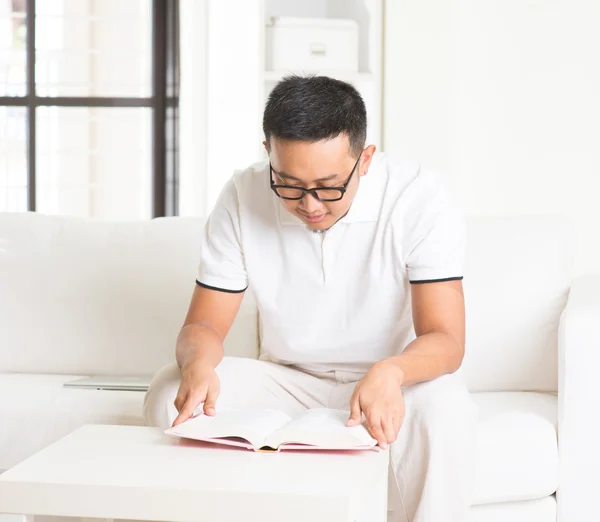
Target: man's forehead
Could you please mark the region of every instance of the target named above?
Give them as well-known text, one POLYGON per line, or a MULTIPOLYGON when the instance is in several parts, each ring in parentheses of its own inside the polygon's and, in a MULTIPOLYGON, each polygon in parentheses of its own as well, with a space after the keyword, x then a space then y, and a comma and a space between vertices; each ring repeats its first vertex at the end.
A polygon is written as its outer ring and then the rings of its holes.
POLYGON ((343 161, 353 155, 348 137, 344 135, 340 135, 334 138, 316 141, 290 140, 272 137, 268 146, 268 151, 271 157, 274 157, 283 163, 282 170, 285 170, 285 164, 289 162, 307 165, 312 163, 327 164, 343 161))
POLYGON ((306 181, 317 182, 330 181, 347 175, 347 171, 355 160, 347 144, 339 143, 334 146, 326 145, 319 142, 313 144, 305 144, 276 146, 271 149, 269 155, 273 171, 282 178, 297 181, 306 181))
MULTIPOLYGON (((305 181, 309 180, 315 182, 324 182, 334 180, 338 178, 341 175, 337 173, 325 174, 314 174, 308 173, 301 178, 294 175, 294 173, 289 173, 285 171, 278 171, 272 166, 274 172, 281 178, 293 181, 305 181)), ((296 173, 299 175, 301 173, 296 173)))

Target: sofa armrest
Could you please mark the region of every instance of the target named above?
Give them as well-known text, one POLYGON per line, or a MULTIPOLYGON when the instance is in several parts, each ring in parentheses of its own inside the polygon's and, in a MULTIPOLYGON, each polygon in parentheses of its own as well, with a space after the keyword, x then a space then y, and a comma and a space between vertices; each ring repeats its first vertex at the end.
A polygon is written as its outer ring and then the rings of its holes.
POLYGON ((558 522, 587 522, 591 520, 600 520, 600 505, 597 500, 600 487, 600 280, 600 275, 584 275, 573 281, 566 307, 560 319, 558 337, 559 363, 558 402, 559 484, 557 495, 558 505, 558 522))

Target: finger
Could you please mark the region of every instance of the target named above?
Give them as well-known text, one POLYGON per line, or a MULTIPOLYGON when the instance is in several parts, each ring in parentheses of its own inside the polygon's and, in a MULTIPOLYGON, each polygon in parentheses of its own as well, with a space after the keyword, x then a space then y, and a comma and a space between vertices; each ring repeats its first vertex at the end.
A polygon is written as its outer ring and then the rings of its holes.
POLYGON ((395 413, 393 417, 393 425, 396 436, 397 437, 403 422, 403 417, 404 416, 399 413, 395 413))
POLYGON ((204 394, 195 396, 191 395, 188 395, 187 399, 180 411, 179 414, 173 423, 173 427, 178 425, 192 417, 193 414, 198 405, 202 402, 204 398, 204 394))
POLYGON ((381 423, 381 417, 377 416, 369 420, 368 427, 371 434, 373 438, 377 440, 379 446, 383 449, 387 449, 387 440, 382 428, 381 423))
POLYGON ((386 420, 386 418, 382 419, 381 425, 383 430, 384 435, 388 444, 395 441, 397 437, 397 432, 394 427, 393 417, 389 416, 386 420))
POLYGON ((218 386, 211 386, 208 390, 204 404, 203 408, 205 415, 215 415, 215 409, 216 401, 218 397, 219 393, 218 386))
POLYGON ((175 400, 174 401, 174 405, 178 412, 180 412, 187 399, 187 393, 183 393, 179 392, 178 393, 175 400))
POLYGON ((360 407, 359 400, 353 396, 350 403, 351 410, 350 412, 350 416, 345 426, 356 426, 362 422, 362 413, 360 407))
POLYGON ((173 422, 172 427, 176 427, 178 425, 182 423, 186 420, 188 420, 189 417, 181 412, 180 412, 173 422))

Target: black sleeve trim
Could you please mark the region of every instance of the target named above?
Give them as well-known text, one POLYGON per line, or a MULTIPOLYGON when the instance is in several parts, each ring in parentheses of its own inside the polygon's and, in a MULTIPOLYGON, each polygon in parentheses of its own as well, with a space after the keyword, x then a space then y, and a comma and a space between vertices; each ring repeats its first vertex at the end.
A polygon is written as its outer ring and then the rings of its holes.
POLYGON ((463 276, 459 276, 461 277, 453 277, 440 279, 424 280, 410 281, 411 284, 416 284, 433 283, 444 282, 458 280, 463 280, 463 276))
POLYGON ((245 292, 247 289, 247 287, 241 290, 233 290, 220 288, 207 285, 197 280, 196 279, 196 284, 204 288, 217 291, 229 293, 237 294, 245 292))

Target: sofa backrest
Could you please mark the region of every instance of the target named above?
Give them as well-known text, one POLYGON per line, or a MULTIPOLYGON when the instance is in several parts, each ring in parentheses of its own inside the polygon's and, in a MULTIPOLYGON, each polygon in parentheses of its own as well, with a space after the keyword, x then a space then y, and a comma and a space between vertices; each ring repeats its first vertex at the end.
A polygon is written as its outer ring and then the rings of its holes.
POLYGON ((469 218, 467 222, 468 240, 464 284, 467 324, 466 356, 461 370, 470 391, 546 391, 553 392, 557 391, 558 327, 560 316, 566 304, 572 277, 573 237, 571 224, 562 218, 543 216, 469 218))
MULTIPOLYGON (((0 372, 83 374, 149 374, 174 359, 176 337, 184 319, 195 282, 203 220, 195 218, 164 218, 140 222, 116 223, 40 215, 35 213, 0 213, 0 372)), ((226 342, 226 349, 230 355, 257 356, 257 314, 249 292, 226 342)))
MULTIPOLYGON (((151 373, 173 359, 176 336, 184 318, 195 283, 202 220, 197 218, 162 218, 149 221, 113 223, 26 213, 18 214, 0 213, 0 371, 81 374, 108 373, 116 374, 151 373)), ((527 390, 556 391, 557 374, 557 326, 571 285, 571 225, 556 217, 526 217, 476 218, 468 219, 468 249, 464 283, 467 312, 467 352, 462 371, 470 390, 527 390)), ((257 314, 252 295, 248 293, 225 344, 228 355, 256 357, 258 349, 257 314)))

